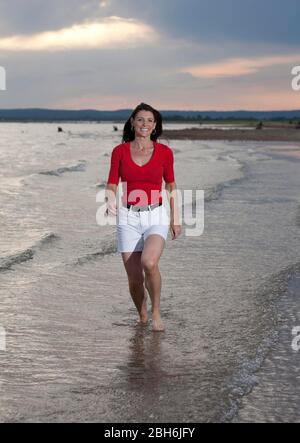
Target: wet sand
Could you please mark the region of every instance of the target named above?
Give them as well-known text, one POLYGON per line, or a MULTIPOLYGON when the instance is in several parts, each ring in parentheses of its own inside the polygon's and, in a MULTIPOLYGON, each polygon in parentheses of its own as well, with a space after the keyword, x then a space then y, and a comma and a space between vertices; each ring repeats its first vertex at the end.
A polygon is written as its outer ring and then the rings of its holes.
POLYGON ((270 149, 271 152, 282 156, 294 157, 292 158, 300 159, 300 148, 298 149, 284 149, 286 150, 280 149, 270 149))
POLYGON ((195 140, 227 140, 250 141, 272 141, 295 142, 300 142, 300 129, 289 128, 285 127, 270 128, 270 127, 259 130, 253 129, 230 129, 226 130, 218 129, 211 129, 209 128, 203 129, 195 127, 196 128, 187 128, 176 130, 164 130, 163 134, 163 138, 171 140, 176 139, 180 140, 184 139, 195 140))
MULTIPOLYGON (((210 128, 186 128, 174 130, 166 130, 163 132, 162 139, 167 142, 170 140, 206 140, 235 141, 280 142, 286 143, 293 142, 300 142, 300 129, 290 128, 286 126, 267 125, 269 126, 261 130, 251 129, 227 129, 229 130, 210 128)), ((275 147, 268 147, 268 151, 273 155, 283 157, 291 157, 295 159, 300 159, 300 145, 295 147, 292 145, 279 145, 275 147)))

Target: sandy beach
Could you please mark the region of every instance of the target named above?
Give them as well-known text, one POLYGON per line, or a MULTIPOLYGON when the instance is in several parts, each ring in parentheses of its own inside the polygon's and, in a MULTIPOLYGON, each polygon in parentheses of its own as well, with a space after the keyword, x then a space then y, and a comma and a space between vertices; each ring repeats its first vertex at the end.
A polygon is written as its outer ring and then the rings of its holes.
POLYGON ((274 146, 269 146, 268 151, 276 156, 291 157, 296 159, 300 159, 300 145, 295 147, 293 143, 300 143, 300 129, 290 128, 285 125, 270 125, 261 130, 256 130, 254 127, 250 129, 228 129, 204 128, 185 128, 172 130, 168 129, 163 131, 162 139, 167 143, 173 140, 197 140, 202 141, 209 140, 249 142, 274 142, 274 146), (285 143, 284 148, 280 142, 285 143), (290 142, 290 146, 285 144, 290 142))
POLYGON ((265 128, 260 130, 252 129, 230 129, 226 130, 205 128, 205 129, 194 127, 196 128, 186 128, 174 130, 164 130, 163 135, 164 139, 174 140, 172 139, 181 140, 187 139, 190 140, 233 140, 242 141, 269 141, 296 142, 300 142, 300 129, 289 128, 285 127, 265 128))
POLYGON ((279 155, 292 157, 298 159, 300 159, 300 147, 298 148, 293 149, 289 148, 288 149, 274 148, 269 150, 274 153, 276 156, 276 154, 279 155))

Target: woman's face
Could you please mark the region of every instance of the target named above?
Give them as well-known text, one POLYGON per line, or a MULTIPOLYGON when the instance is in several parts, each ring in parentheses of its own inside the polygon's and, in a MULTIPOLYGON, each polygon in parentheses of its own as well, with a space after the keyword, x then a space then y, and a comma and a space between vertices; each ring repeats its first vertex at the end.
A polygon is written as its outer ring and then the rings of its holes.
POLYGON ((132 126, 134 127, 135 135, 141 137, 150 138, 150 136, 156 125, 156 122, 155 122, 153 113, 150 111, 140 110, 136 115, 134 119, 131 119, 132 126))

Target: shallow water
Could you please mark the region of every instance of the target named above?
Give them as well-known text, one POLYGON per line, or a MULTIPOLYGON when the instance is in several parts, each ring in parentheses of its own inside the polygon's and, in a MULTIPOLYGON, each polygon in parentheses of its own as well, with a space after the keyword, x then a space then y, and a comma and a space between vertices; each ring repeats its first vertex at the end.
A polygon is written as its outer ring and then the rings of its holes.
MULTIPOLYGON (((152 333, 150 324, 146 327, 137 326, 135 309, 129 295, 126 274, 116 247, 114 226, 101 227, 96 224, 96 193, 106 182, 112 147, 120 143, 120 136, 112 131, 112 125, 64 124, 65 133, 58 133, 56 124, 1 124, 2 146, 0 152, 1 182, 0 324, 6 329, 6 352, 0 352, 0 421, 7 421, 196 422, 251 420, 250 407, 244 403, 245 399, 268 421, 281 420, 289 403, 288 416, 297 421, 300 397, 292 394, 292 375, 296 370, 297 359, 285 359, 290 371, 283 382, 289 387, 278 395, 278 406, 274 414, 271 407, 264 411, 264 394, 255 394, 271 349, 278 349, 281 314, 297 308, 298 295, 287 302, 284 296, 288 283, 299 267, 300 258, 299 229, 300 198, 299 193, 299 161, 277 156, 269 150, 274 144, 258 143, 179 141, 163 141, 174 149, 176 181, 179 189, 205 189, 205 223, 203 235, 196 237, 183 236, 174 241, 169 238, 159 264, 163 280, 162 313, 167 331, 162 334, 152 333)), ((277 371, 272 379, 267 378, 272 386, 279 383, 277 371)), ((288 148, 288 144, 281 143, 280 148, 288 148)))

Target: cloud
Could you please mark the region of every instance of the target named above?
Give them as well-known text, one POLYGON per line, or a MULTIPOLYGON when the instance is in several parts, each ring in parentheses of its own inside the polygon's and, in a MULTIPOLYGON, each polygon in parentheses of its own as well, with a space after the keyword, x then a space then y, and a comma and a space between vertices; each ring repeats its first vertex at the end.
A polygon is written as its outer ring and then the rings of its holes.
POLYGON ((31 35, 17 35, 5 38, 0 38, 0 50, 9 51, 55 51, 102 48, 100 49, 130 48, 157 41, 158 37, 158 33, 149 26, 141 22, 131 18, 127 19, 116 16, 112 16, 104 19, 93 22, 89 21, 66 28, 54 31, 43 32, 31 35))
POLYGON ((6 37, 23 34, 32 35, 40 32, 57 30, 71 26, 76 23, 80 23, 87 19, 91 19, 95 20, 103 18, 104 16, 121 15, 114 13, 107 13, 107 8, 101 7, 98 0, 53 0, 49 1, 31 0, 12 0, 6 1, 2 0, 0 3, 0 37, 6 37))
POLYGON ((202 109, 287 108, 294 107, 300 95, 290 89, 291 67, 300 63, 300 28, 298 24, 300 9, 300 0, 289 0, 283 5, 282 0, 185 0, 164 0, 159 4, 145 0, 52 0, 48 3, 37 0, 10 0, 6 2, 0 0, 0 65, 5 67, 7 75, 7 90, 1 92, 1 107, 59 107, 111 109, 133 106, 142 101, 149 102, 160 108, 202 109))
POLYGON ((272 56, 267 56, 252 58, 232 58, 218 62, 200 65, 196 65, 183 68, 179 71, 191 74, 193 77, 206 78, 240 77, 258 72, 262 68, 279 65, 292 64, 290 63, 296 64, 300 59, 300 53, 298 54, 272 56))
POLYGON ((164 0, 159 3, 159 8, 156 1, 136 0, 111 0, 109 7, 110 14, 117 10, 119 15, 124 17, 128 14, 148 23, 154 23, 158 29, 175 38, 186 38, 192 41, 205 43, 218 42, 221 46, 225 42, 236 41, 248 44, 252 42, 274 44, 286 44, 297 45, 300 40, 300 28, 299 24, 300 4, 299 0, 288 0, 284 3, 280 0, 174 0, 164 0))

